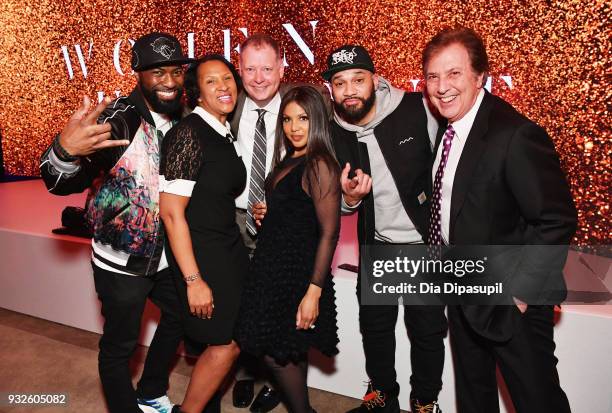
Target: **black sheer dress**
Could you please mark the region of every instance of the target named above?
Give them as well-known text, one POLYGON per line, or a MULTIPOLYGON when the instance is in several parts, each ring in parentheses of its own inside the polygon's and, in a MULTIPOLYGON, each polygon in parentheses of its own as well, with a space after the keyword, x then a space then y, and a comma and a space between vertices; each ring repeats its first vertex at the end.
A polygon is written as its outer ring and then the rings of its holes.
POLYGON ((266 183, 267 212, 259 232, 257 246, 249 270, 243 293, 241 308, 236 327, 236 339, 242 350, 258 356, 272 357, 278 365, 303 362, 310 347, 316 348, 328 356, 336 354, 338 341, 334 290, 330 268, 339 235, 341 190, 339 183, 339 171, 320 160, 315 162, 311 172, 307 172, 305 156, 296 158, 286 158, 270 175, 266 183), (314 328, 308 330, 296 329, 296 316, 299 305, 311 283, 321 287, 322 291, 319 303, 319 315, 314 328))

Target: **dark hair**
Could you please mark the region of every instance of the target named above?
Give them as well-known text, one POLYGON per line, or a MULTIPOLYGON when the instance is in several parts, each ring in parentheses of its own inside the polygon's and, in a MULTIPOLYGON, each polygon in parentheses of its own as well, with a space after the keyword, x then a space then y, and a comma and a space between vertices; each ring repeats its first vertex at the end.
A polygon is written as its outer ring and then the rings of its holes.
POLYGON ((305 111, 309 121, 308 137, 306 153, 306 165, 305 176, 309 177, 312 173, 318 180, 318 161, 323 161, 331 171, 339 172, 339 165, 332 144, 328 113, 322 96, 313 86, 301 86, 290 89, 283 97, 280 106, 276 129, 275 143, 272 167, 272 171, 280 164, 283 159, 293 154, 294 148, 284 133, 283 124, 284 111, 289 103, 294 102, 305 111))
POLYGON ((430 59, 442 49, 453 44, 457 43, 465 47, 467 50, 472 68, 477 74, 482 74, 488 72, 489 68, 488 59, 485 46, 480 36, 473 30, 469 28, 462 27, 453 29, 445 29, 434 36, 426 45, 422 54, 422 69, 424 73, 426 66, 430 59))
POLYGON ((242 53, 246 48, 250 47, 254 47, 258 49, 262 47, 267 46, 272 48, 276 54, 277 58, 280 59, 281 55, 280 47, 277 41, 269 35, 262 33, 255 33, 247 38, 240 46, 240 52, 242 53))
POLYGON ((193 110, 198 104, 198 100, 200 96, 200 90, 197 77, 197 72, 200 65, 209 61, 217 60, 225 64, 231 72, 236 83, 238 92, 242 89, 242 84, 240 76, 234 65, 225 59, 222 55, 214 54, 206 54, 190 65, 189 66, 185 74, 184 81, 184 88, 186 93, 187 105, 193 110))

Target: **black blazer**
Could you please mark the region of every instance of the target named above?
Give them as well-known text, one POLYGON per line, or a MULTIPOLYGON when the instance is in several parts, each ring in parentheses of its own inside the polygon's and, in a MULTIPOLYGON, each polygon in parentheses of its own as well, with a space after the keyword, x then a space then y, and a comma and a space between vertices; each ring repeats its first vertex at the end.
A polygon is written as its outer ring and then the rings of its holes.
MULTIPOLYGON (((374 133, 398 191, 405 210, 421 235, 426 235, 427 213, 429 208, 428 181, 431 159, 431 148, 427 128, 427 117, 423 104, 421 93, 405 93, 398 107, 374 129, 374 133)), ((351 165, 351 177, 356 169, 362 169, 364 173, 371 174, 369 156, 366 144, 357 140, 355 133, 344 129, 334 121, 331 121, 331 129, 335 152, 342 169, 348 161, 351 165)), ((360 245, 374 244, 375 222, 373 190, 363 200, 358 210, 358 236, 360 245)))
MULTIPOLYGON (((499 98, 486 92, 467 139, 455 174, 452 191, 449 236, 450 245, 569 245, 577 225, 577 215, 569 188, 552 141, 545 130, 519 113, 510 104, 499 98)), ((567 250, 563 248, 564 256, 546 256, 546 250, 533 251, 533 248, 524 250, 521 256, 526 263, 546 260, 547 272, 537 271, 536 265, 520 266, 511 276, 509 285, 511 294, 527 301, 534 298, 557 304, 566 298, 566 288, 562 272, 567 250), (511 289, 520 283, 523 287, 528 286, 530 291, 541 292, 539 296, 521 297, 519 291, 511 289)), ((486 307, 482 306, 471 306, 462 308, 472 327, 489 338, 507 339, 512 332, 508 325, 516 311, 513 306, 486 307)), ((446 125, 441 125, 436 142, 436 152, 446 125)))

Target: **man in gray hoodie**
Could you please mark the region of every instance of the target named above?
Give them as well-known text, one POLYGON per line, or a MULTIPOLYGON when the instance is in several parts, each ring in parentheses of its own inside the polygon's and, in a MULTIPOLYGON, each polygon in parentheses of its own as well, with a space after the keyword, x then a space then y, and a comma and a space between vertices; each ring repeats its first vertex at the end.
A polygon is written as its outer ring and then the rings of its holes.
MULTIPOLYGON (((421 93, 406 93, 376 74, 373 62, 365 48, 355 45, 344 45, 330 54, 327 61, 328 68, 321 76, 330 83, 334 102, 334 118, 331 127, 336 154, 343 167, 341 182, 343 193, 342 208, 344 213, 358 213, 358 237, 361 251, 371 245, 423 244, 427 226, 428 196, 428 176, 432 154, 431 144, 438 127, 436 120, 429 112, 421 93)), ((399 388, 395 368, 395 329, 398 313, 398 305, 368 305, 361 295, 361 285, 368 282, 369 274, 360 269, 357 293, 360 305, 359 318, 370 386, 362 404, 349 412, 357 413, 399 412, 399 388)), ((443 306, 417 306, 404 306, 404 317, 411 344, 411 410, 415 413, 441 413, 437 399, 442 385, 441 377, 444 363, 444 337, 448 328, 443 306)))

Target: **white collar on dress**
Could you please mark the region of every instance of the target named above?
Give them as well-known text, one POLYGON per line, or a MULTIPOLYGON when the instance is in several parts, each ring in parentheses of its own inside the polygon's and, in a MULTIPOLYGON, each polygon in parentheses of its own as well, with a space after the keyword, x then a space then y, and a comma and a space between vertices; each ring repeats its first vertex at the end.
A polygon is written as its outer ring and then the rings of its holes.
POLYGON ((217 118, 212 115, 203 108, 201 106, 197 106, 192 112, 198 115, 210 126, 218 133, 224 137, 231 136, 232 140, 235 140, 231 132, 229 123, 226 119, 225 125, 220 122, 217 118))

